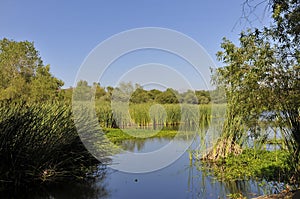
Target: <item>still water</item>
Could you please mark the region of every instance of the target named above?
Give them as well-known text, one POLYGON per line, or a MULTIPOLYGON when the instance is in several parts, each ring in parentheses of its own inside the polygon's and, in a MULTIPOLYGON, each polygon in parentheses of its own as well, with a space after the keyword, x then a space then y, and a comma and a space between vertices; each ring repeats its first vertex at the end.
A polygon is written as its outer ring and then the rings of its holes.
MULTIPOLYGON (((67 183, 63 185, 53 186, 43 190, 36 198, 70 198, 104 199, 102 198, 113 199, 162 199, 174 198, 183 199, 206 198, 210 199, 219 198, 228 198, 228 194, 237 193, 242 193, 248 198, 252 198, 259 195, 269 193, 272 189, 261 185, 261 182, 251 181, 225 182, 219 182, 212 176, 207 174, 201 168, 201 163, 197 163, 190 161, 188 152, 184 152, 183 155, 172 164, 162 169, 152 172, 139 174, 127 173, 114 170, 108 167, 102 176, 92 181, 85 184, 77 184, 67 183)), ((155 138, 142 141, 124 141, 121 145, 129 151, 138 152, 145 152, 154 150, 167 144, 171 140, 167 138, 155 138)))

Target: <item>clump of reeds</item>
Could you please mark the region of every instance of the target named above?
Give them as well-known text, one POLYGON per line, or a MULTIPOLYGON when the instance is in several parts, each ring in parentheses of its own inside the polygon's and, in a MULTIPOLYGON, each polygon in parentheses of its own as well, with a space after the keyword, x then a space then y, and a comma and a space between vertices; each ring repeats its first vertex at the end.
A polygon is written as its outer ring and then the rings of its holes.
MULTIPOLYGON (((12 103, 2 102, 0 109, 0 182, 1 185, 0 190, 8 186, 13 187, 22 187, 37 183, 41 183, 65 181, 67 179, 83 179, 99 161, 92 156, 86 149, 82 143, 77 133, 76 128, 72 119, 72 111, 70 107, 61 103, 32 104, 22 103, 12 103)), ((103 151, 104 155, 107 152, 103 151)))
POLYGON ((156 129, 156 126, 161 126, 165 127, 172 126, 184 125, 195 126, 202 126, 210 124, 211 119, 216 117, 220 118, 224 117, 225 105, 214 105, 210 104, 206 105, 178 104, 165 104, 158 106, 158 104, 148 103, 136 104, 132 104, 128 105, 120 103, 112 104, 110 102, 100 101, 96 101, 95 106, 96 113, 98 118, 98 121, 102 127, 111 128, 123 128, 136 126, 141 127, 148 126, 152 126, 156 129))

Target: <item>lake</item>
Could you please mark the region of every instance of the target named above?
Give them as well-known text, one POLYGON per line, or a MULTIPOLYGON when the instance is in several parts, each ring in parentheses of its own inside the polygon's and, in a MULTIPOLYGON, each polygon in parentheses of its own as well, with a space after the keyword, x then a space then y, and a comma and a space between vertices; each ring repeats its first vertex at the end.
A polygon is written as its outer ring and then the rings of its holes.
MULTIPOLYGON (((144 198, 142 199, 163 198, 207 198, 211 199, 218 198, 228 198, 228 194, 241 193, 249 198, 271 192, 269 185, 262 186, 261 182, 251 181, 221 182, 217 181, 213 176, 207 174, 201 167, 201 163, 190 161, 188 152, 184 151, 183 155, 169 166, 159 170, 147 173, 129 173, 118 171, 108 167, 104 169, 106 172, 95 180, 91 180, 86 183, 79 184, 67 183, 60 185, 49 187, 41 191, 44 194, 32 194, 39 198, 83 198, 92 199, 96 198, 100 199, 104 198, 111 199, 144 198)), ((170 142, 172 138, 150 138, 143 140, 128 140, 122 142, 122 146, 129 151, 139 153, 143 153, 159 149, 170 142)), ((193 148, 198 145, 198 141, 194 141, 191 147, 193 148)), ((187 142, 190 140, 181 140, 187 142)), ((101 171, 104 170, 101 166, 101 171)))

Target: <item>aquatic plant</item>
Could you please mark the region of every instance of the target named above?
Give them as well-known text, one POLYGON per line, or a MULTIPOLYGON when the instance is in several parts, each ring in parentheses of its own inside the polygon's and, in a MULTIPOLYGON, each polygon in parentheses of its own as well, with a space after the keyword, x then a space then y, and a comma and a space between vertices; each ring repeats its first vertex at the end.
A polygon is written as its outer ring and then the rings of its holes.
MULTIPOLYGON (((17 103, 1 102, 0 113, 0 183, 1 183, 0 190, 4 187, 25 187, 34 184, 46 183, 62 181, 69 179, 77 180, 82 179, 89 173, 94 166, 100 163, 99 160, 95 159, 86 149, 78 136, 77 131, 72 118, 72 112, 70 107, 62 103, 49 103, 39 104, 17 103)), ((102 151, 103 162, 106 162, 105 158, 107 151, 102 151)))

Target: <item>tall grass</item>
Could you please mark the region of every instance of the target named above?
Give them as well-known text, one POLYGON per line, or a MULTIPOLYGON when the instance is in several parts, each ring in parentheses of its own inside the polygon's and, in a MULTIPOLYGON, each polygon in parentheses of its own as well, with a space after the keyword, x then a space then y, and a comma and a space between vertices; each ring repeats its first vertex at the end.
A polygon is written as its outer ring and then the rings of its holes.
POLYGON ((131 104, 128 106, 120 103, 111 105, 110 102, 98 101, 95 104, 96 113, 100 124, 103 127, 113 128, 116 127, 120 128, 135 127, 141 127, 152 126, 154 129, 158 126, 169 127, 167 126, 189 125, 189 126, 196 125, 202 126, 210 123, 212 118, 224 118, 225 112, 225 105, 214 105, 210 104, 204 105, 180 104, 162 104, 164 105, 148 103, 140 104, 131 104))
MULTIPOLYGON (((60 103, 38 104, 15 104, 2 102, 0 109, 0 182, 1 185, 0 190, 8 187, 23 187, 27 185, 31 185, 37 183, 41 183, 65 181, 67 179, 81 179, 85 177, 87 173, 91 171, 90 169, 99 163, 85 148, 80 139, 77 133, 76 128, 72 119, 72 112, 70 107, 60 103)), ((103 157, 107 153, 103 150, 103 157)))

